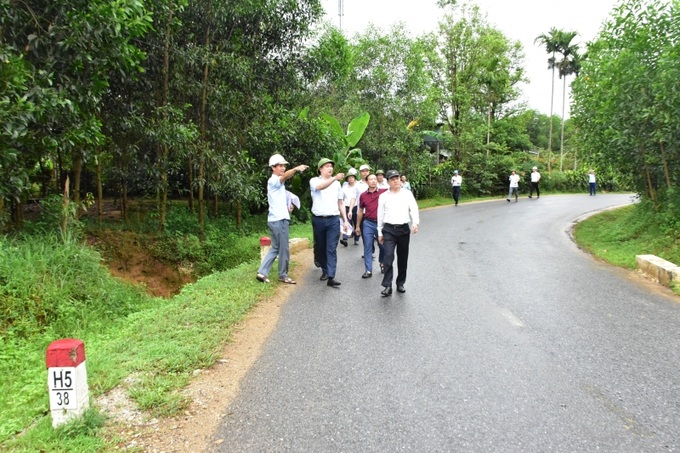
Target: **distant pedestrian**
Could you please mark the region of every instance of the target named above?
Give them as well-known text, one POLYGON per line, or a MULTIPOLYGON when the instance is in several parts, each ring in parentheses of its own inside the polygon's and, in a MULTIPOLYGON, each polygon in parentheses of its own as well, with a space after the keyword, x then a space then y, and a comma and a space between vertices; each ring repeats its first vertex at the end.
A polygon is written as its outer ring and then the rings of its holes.
POLYGON ((401 175, 400 179, 401 183, 401 187, 407 190, 412 191, 412 188, 410 184, 407 179, 406 175, 401 175))
POLYGON ((257 273, 257 280, 264 283, 269 283, 268 275, 275 259, 278 255, 278 277, 281 282, 289 284, 296 284, 296 282, 288 276, 288 271, 290 254, 289 249, 289 230, 291 205, 289 205, 285 182, 299 172, 305 171, 309 166, 301 165, 286 171, 287 162, 281 154, 273 154, 269 160, 269 165, 272 171, 272 175, 267 182, 267 195, 269 208, 268 213, 268 225, 271 236, 271 247, 262 261, 257 273))
POLYGON ((322 270, 321 280, 327 280, 327 285, 331 287, 340 287, 340 282, 335 279, 337 267, 337 249, 342 219, 342 225, 345 230, 350 230, 343 201, 344 195, 339 181, 344 179, 344 173, 338 173, 333 177, 334 161, 322 157, 317 166, 320 176, 310 179, 310 185, 312 200, 312 222, 315 252, 315 258, 319 263, 322 270))
POLYGON ((594 170, 590 169, 588 176, 589 180, 589 195, 591 196, 595 196, 596 194, 596 176, 594 170))
POLYGON ((530 193, 529 198, 533 198, 532 197, 534 190, 536 193, 536 198, 539 198, 540 196, 539 182, 541 178, 541 176, 536 166, 535 165, 532 169, 531 178, 530 193))
POLYGON ((513 195, 514 195, 516 203, 518 200, 518 189, 520 177, 521 176, 517 175, 515 170, 512 170, 511 174, 509 178, 509 191, 507 201, 510 202, 513 195))
MULTIPOLYGON (((361 194, 359 198, 358 221, 356 225, 356 235, 361 234, 363 238, 365 271, 361 278, 368 278, 372 277, 372 249, 374 242, 378 239, 377 220, 377 215, 379 196, 388 189, 379 189, 377 186, 377 179, 375 175, 369 175, 367 181, 369 187, 367 191, 361 194)), ((383 245, 379 243, 379 264, 383 272, 384 250, 383 245)))
POLYGON ((451 179, 452 190, 453 194, 453 198, 455 202, 455 206, 458 206, 459 201, 459 197, 462 183, 462 176, 460 175, 458 170, 454 170, 454 173, 451 179))
POLYGON ((384 246, 384 273, 382 283, 383 289, 381 293, 384 297, 392 295, 392 283, 394 275, 393 264, 396 252, 397 258, 397 268, 398 272, 396 278, 397 292, 402 293, 406 291, 404 286, 406 281, 410 239, 411 233, 417 233, 419 229, 419 213, 417 204, 412 192, 402 187, 398 170, 389 170, 386 176, 390 185, 390 189, 379 196, 377 218, 378 242, 384 246))

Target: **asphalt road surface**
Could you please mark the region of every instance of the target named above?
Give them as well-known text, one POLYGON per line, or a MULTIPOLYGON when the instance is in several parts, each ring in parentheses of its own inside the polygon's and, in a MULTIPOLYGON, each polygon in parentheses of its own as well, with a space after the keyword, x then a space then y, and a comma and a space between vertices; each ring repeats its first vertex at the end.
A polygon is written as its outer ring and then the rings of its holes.
POLYGON ((317 269, 305 276, 284 308, 282 316, 260 359, 244 380, 242 392, 232 404, 215 438, 224 440, 216 451, 365 452, 595 452, 680 452, 680 304, 677 298, 652 290, 625 272, 597 261, 574 246, 568 233, 576 218, 604 208, 632 203, 631 195, 549 196, 509 203, 503 200, 421 211, 421 231, 412 237, 406 293, 381 298, 380 274, 376 259, 373 279, 362 279, 361 247, 338 248, 340 289, 327 288, 317 269))

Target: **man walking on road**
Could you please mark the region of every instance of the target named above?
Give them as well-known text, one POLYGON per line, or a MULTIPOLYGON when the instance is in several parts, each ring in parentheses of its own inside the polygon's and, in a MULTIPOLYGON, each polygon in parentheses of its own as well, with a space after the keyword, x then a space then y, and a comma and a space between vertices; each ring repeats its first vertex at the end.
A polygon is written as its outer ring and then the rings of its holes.
MULTIPOLYGON (((367 179, 368 186, 368 190, 360 195, 359 200, 358 219, 355 233, 358 235, 363 234, 365 272, 361 278, 368 278, 372 277, 372 248, 374 241, 378 239, 377 228, 377 215, 379 196, 388 189, 377 189, 377 179, 375 175, 369 175, 367 179)), ((384 247, 379 243, 379 262, 382 270, 384 258, 384 247)))
POLYGON ((285 182, 299 172, 305 171, 309 166, 301 165, 286 171, 287 162, 281 154, 273 154, 269 160, 269 165, 272 170, 272 175, 267 182, 267 194, 269 207, 268 216, 268 225, 271 236, 271 247, 260 266, 257 273, 257 280, 264 283, 269 283, 268 275, 275 259, 278 255, 278 264, 279 280, 284 283, 291 284, 297 283, 288 276, 289 259, 290 255, 289 248, 289 235, 290 213, 285 186, 285 182))
POLYGON ((532 169, 531 178, 530 193, 529 198, 532 198, 533 192, 536 191, 536 197, 538 198, 540 197, 539 182, 541 178, 541 176, 536 166, 535 165, 532 169))
POLYGON ((400 174, 395 170, 389 170, 386 175, 390 189, 379 196, 377 217, 378 223, 377 227, 379 243, 384 245, 384 274, 382 282, 383 289, 381 293, 383 297, 392 295, 393 265, 396 251, 398 273, 396 279, 397 291, 402 293, 406 291, 404 287, 406 279, 410 240, 410 234, 419 232, 419 213, 416 201, 411 191, 401 187, 400 174))
POLYGON ((340 282, 335 279, 337 267, 337 249, 340 231, 340 217, 342 217, 344 230, 349 230, 350 226, 347 220, 343 199, 344 195, 339 181, 344 179, 344 173, 339 173, 333 177, 334 161, 322 157, 317 166, 320 176, 310 179, 310 185, 312 200, 312 222, 315 253, 315 257, 318 261, 322 270, 321 280, 327 280, 327 287, 340 287, 340 282))
POLYGON ((453 198, 455 202, 455 206, 458 206, 459 200, 460 191, 462 183, 462 177, 460 175, 458 170, 454 170, 454 174, 451 179, 452 188, 453 194, 453 198))
POLYGON ((516 170, 512 170, 511 174, 509 178, 509 191, 507 201, 510 202, 513 195, 514 195, 516 203, 518 200, 518 187, 520 176, 516 174, 516 170))

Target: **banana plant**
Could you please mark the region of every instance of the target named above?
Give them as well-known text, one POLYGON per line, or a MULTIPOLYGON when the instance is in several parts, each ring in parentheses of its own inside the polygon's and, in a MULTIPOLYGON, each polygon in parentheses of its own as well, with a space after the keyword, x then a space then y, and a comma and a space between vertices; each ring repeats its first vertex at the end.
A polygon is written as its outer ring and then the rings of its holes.
POLYGON ((351 120, 345 131, 336 118, 327 114, 322 114, 321 117, 329 127, 330 132, 342 138, 344 145, 342 149, 335 151, 332 158, 334 160, 336 171, 345 172, 352 167, 357 168, 362 164, 367 162, 363 158, 361 149, 355 147, 362 137, 367 127, 370 120, 370 116, 368 112, 364 112, 351 120))

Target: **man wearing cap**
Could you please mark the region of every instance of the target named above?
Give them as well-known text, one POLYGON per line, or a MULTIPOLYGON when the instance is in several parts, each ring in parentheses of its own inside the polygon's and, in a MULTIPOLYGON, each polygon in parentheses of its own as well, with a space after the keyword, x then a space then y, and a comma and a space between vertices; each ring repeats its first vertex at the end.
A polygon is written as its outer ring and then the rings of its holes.
POLYGON ((339 181, 344 179, 344 173, 339 173, 333 177, 334 161, 322 157, 317 166, 320 176, 310 179, 310 185, 312 200, 312 222, 315 247, 315 257, 318 261, 322 270, 321 280, 327 280, 327 287, 339 287, 341 283, 335 280, 337 265, 337 250, 340 228, 340 216, 342 217, 344 230, 349 230, 350 226, 347 220, 343 199, 344 195, 339 181))
MULTIPOLYGON (((360 192, 356 180, 357 171, 353 168, 350 168, 347 173, 345 182, 343 183, 342 188, 344 196, 343 200, 347 217, 349 219, 352 226, 352 233, 354 230, 354 226, 356 225, 357 215, 357 204, 360 192)), ((341 242, 346 248, 348 244, 348 233, 343 231, 343 237, 341 242)), ((354 245, 358 245, 358 236, 354 235, 354 245)))
POLYGON ((384 171, 380 169, 376 171, 377 185, 376 187, 379 189, 389 189, 389 185, 385 179, 384 175, 384 171))
POLYGON ((453 198, 455 202, 455 206, 458 205, 461 186, 462 184, 462 176, 460 176, 458 170, 454 170, 454 174, 451 179, 451 182, 453 194, 453 198))
POLYGON ((290 254, 289 249, 289 234, 290 212, 286 190, 285 182, 297 173, 305 171, 309 166, 301 165, 286 171, 287 162, 281 154, 273 154, 269 160, 269 165, 272 170, 272 174, 267 183, 267 195, 269 208, 268 213, 268 225, 271 236, 271 247, 262 262, 256 276, 257 280, 264 283, 269 283, 268 275, 275 259, 278 255, 278 266, 279 280, 284 283, 293 284, 297 283, 288 276, 288 271, 290 254))
POLYGON ((538 199, 540 196, 539 183, 541 176, 536 166, 535 165, 532 169, 531 177, 530 192, 529 198, 532 198, 532 196, 535 189, 537 197, 538 199))
MULTIPOLYGON (((378 203, 380 195, 388 189, 377 189, 377 179, 375 175, 369 175, 367 181, 369 186, 368 190, 360 195, 359 200, 358 219, 355 230, 357 235, 363 234, 365 272, 361 278, 368 278, 372 277, 372 247, 373 243, 377 238, 377 217, 378 203)), ((384 258, 384 247, 379 242, 379 262, 382 270, 384 258)))
POLYGON ((398 273, 396 279, 397 291, 401 293, 405 292, 404 286, 406 279, 410 240, 410 234, 419 232, 419 213, 416 201, 411 191, 401 187, 400 174, 395 170, 389 170, 386 176, 391 189, 380 195, 378 203, 377 220, 378 242, 384 245, 384 274, 382 282, 383 289, 381 293, 384 297, 392 295, 393 263, 396 251, 398 273))
POLYGON ((360 179, 358 182, 359 189, 359 193, 363 193, 364 192, 368 189, 367 178, 369 176, 371 168, 368 164, 362 164, 359 168, 360 175, 360 179))

